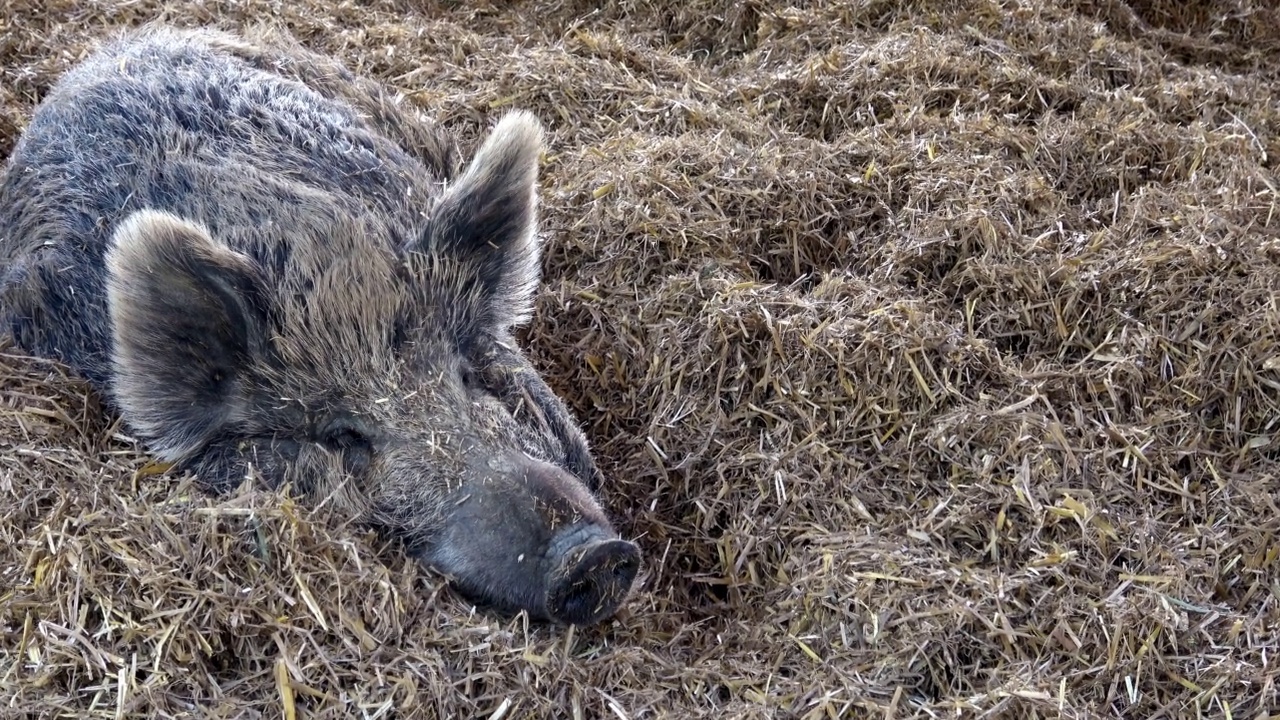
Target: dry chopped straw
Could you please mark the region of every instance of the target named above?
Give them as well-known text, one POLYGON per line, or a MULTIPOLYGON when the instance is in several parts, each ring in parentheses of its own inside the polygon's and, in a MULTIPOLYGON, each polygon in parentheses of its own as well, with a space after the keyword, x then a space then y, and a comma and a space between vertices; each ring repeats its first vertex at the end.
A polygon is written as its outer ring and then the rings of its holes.
POLYGON ((944 1, 827 3, 564 2, 9 0, 0 16, 0 152, 6 155, 42 93, 106 31, 156 18, 230 28, 276 16, 306 43, 393 85, 472 143, 508 107, 530 108, 549 126, 541 189, 548 244, 537 316, 524 338, 536 363, 582 418, 610 481, 605 500, 648 558, 642 588, 617 621, 595 628, 557 629, 475 612, 435 577, 328 509, 250 487, 216 500, 155 465, 75 377, 7 346, 0 362, 0 715, 37 718, 1264 718, 1280 711, 1280 300, 1280 13, 1263 0, 944 1))

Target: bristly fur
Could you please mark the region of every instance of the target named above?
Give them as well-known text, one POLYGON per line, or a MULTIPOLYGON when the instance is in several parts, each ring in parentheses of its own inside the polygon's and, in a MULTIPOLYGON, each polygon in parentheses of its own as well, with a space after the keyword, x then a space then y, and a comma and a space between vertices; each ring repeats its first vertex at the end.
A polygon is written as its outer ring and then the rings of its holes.
POLYGON ((464 170, 454 139, 381 88, 268 28, 246 37, 152 25, 117 38, 64 76, 42 103, 14 150, 0 189, 0 259, 6 268, 0 288, 0 324, 27 350, 63 360, 94 384, 152 451, 193 471, 212 490, 237 485, 249 473, 333 499, 406 544, 481 601, 568 621, 590 621, 622 600, 637 563, 634 546, 609 541, 617 536, 592 493, 601 477, 574 417, 517 350, 509 330, 529 317, 540 274, 535 185, 544 132, 533 115, 517 110, 500 119, 464 170), (593 565, 565 567, 564 537, 591 538, 593 565), (586 596, 564 583, 612 562, 625 571, 602 578, 586 596))

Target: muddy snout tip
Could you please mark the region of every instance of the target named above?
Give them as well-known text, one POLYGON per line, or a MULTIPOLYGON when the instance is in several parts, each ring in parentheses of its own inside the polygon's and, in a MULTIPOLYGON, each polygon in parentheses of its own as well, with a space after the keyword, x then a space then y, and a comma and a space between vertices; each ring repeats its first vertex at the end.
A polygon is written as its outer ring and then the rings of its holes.
POLYGON ((562 623, 576 625, 592 625, 612 616, 626 599, 636 578, 641 562, 639 549, 634 543, 619 539, 598 539, 583 543, 567 551, 558 569, 553 575, 548 587, 547 610, 551 618, 562 623))

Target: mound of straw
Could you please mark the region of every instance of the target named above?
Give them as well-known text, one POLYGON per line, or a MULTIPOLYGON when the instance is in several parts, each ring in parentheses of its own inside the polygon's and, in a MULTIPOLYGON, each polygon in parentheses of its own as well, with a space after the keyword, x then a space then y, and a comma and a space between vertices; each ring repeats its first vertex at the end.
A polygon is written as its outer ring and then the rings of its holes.
POLYGON ((469 143, 510 107, 532 109, 551 130, 541 192, 549 244, 537 315, 523 339, 547 379, 580 414, 610 482, 603 499, 647 556, 642 588, 620 617, 596 628, 558 629, 475 611, 441 581, 359 527, 297 499, 246 487, 224 498, 202 496, 186 477, 161 471, 73 375, 8 345, 0 357, 0 706, 5 717, 156 718, 839 718, 1263 718, 1276 711, 1280 668, 1280 13, 1264 0, 1009 0, 819 3, 528 0, 516 3, 305 0, 11 0, 0 20, 0 153, 6 155, 41 95, 106 32, 154 18, 233 29, 274 16, 310 45, 400 89, 469 143))

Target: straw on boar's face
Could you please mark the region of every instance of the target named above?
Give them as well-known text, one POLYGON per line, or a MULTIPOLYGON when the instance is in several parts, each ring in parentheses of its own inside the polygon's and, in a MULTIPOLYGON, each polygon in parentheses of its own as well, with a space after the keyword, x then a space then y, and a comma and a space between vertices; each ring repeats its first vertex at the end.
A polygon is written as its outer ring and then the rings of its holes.
POLYGON ((637 546, 619 538, 592 493, 600 475, 572 418, 513 345, 508 328, 528 315, 538 275, 535 187, 541 128, 530 115, 512 112, 493 130, 466 171, 445 189, 423 231, 398 249, 368 239, 378 223, 309 207, 309 217, 326 220, 295 227, 283 278, 272 282, 254 260, 180 214, 140 209, 120 222, 106 256, 108 303, 113 335, 113 394, 129 421, 162 457, 182 460, 208 483, 237 484, 249 460, 267 476, 289 481, 318 498, 333 497, 359 510, 479 603, 568 623, 588 624, 612 615, 629 591, 640 563, 637 546))

